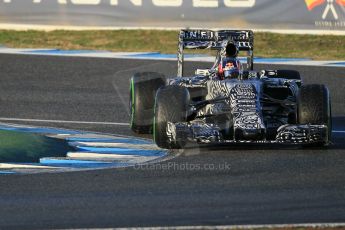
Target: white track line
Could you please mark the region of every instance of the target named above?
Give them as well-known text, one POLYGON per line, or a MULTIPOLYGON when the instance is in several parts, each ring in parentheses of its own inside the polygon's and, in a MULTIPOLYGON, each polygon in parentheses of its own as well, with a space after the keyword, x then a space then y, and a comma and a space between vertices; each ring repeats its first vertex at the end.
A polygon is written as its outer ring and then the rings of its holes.
MULTIPOLYGON (((20 49, 4 48, 0 48, 0 53, 7 54, 33 55, 42 56, 54 56, 77 57, 85 57, 100 58, 123 59, 150 60, 160 61, 164 60, 169 61, 176 61, 176 57, 152 56, 136 56, 136 54, 144 54, 148 52, 140 53, 133 53, 123 52, 119 53, 113 52, 92 52, 92 51, 85 53, 63 53, 56 52, 51 53, 43 52, 30 52, 37 50, 47 50, 45 49, 20 49)), ((268 64, 283 65, 306 66, 331 67, 344 68, 344 64, 336 64, 339 63, 344 63, 345 60, 340 60, 318 61, 309 60, 303 61, 288 61, 280 60, 272 61, 263 59, 254 60, 254 64, 268 64)), ((186 57, 184 61, 199 62, 214 62, 214 57, 186 57)))
POLYGON ((207 226, 176 226, 162 227, 164 226, 158 227, 142 227, 120 228, 96 228, 99 229, 106 230, 110 229, 121 230, 224 230, 247 229, 267 229, 294 228, 292 229, 299 228, 334 228, 345 227, 345 223, 303 223, 301 224, 274 224, 252 225, 229 225, 207 226))
POLYGON ((100 159, 104 158, 117 159, 132 159, 139 158, 142 156, 134 155, 130 155, 112 154, 107 154, 101 153, 103 154, 98 153, 88 152, 68 152, 67 155, 67 157, 72 158, 89 158, 100 159))
POLYGON ((312 223, 308 224, 277 224, 255 225, 233 225, 211 226, 180 226, 158 227, 149 227, 127 228, 115 228, 113 229, 122 230, 134 229, 141 230, 194 230, 226 230, 231 229, 229 230, 238 229, 263 229, 292 228, 331 228, 344 227, 345 223, 312 223))
POLYGON ((89 153, 86 152, 69 152, 68 154, 67 152, 67 157, 74 160, 78 159, 83 160, 94 160, 98 161, 105 160, 115 160, 118 162, 124 161, 127 162, 140 163, 144 163, 148 161, 154 160, 158 158, 157 156, 150 156, 130 155, 110 154, 89 153))
POLYGON ((32 122, 36 122, 55 123, 62 123, 81 124, 88 124, 107 125, 114 125, 125 126, 129 126, 129 123, 110 122, 103 122, 85 121, 76 121, 58 120, 51 120, 37 119, 33 119, 15 118, 4 118, 0 117, 0 121, 21 121, 32 122))
MULTIPOLYGON (((145 26, 139 27, 111 26, 78 26, 56 25, 50 25, 28 24, 0 23, 0 29, 4 29, 21 31, 32 30, 50 31, 57 30, 72 30, 76 31, 95 30, 153 30, 174 31, 179 31, 186 27, 153 27, 145 26)), ((254 32, 265 32, 285 34, 304 34, 325 35, 345 35, 345 31, 341 30, 323 30, 301 29, 253 29, 254 32)), ((213 27, 212 30, 216 30, 227 29, 223 28, 213 27)), ((198 28, 199 27, 193 27, 193 29, 203 29, 202 27, 198 28)), ((243 30, 243 28, 232 28, 234 29, 243 30)))
MULTIPOLYGON (((36 122, 55 123, 61 123, 80 124, 88 124, 107 125, 112 125, 125 126, 129 126, 129 123, 111 122, 103 122, 85 121, 76 121, 58 120, 53 120, 35 119, 16 118, 6 118, 0 117, 0 121, 17 121, 36 122)), ((341 130, 334 130, 331 132, 336 133, 345 133, 345 131, 341 130)))
POLYGON ((124 148, 129 149, 129 148, 133 149, 150 150, 162 150, 154 144, 135 144, 127 143, 101 142, 81 142, 77 141, 75 142, 69 142, 69 145, 76 146, 97 147, 107 147, 120 148, 124 148))
POLYGON ((11 163, 1 163, 0 165, 0 169, 56 169, 56 167, 46 166, 35 165, 25 164, 17 163, 19 164, 11 163))

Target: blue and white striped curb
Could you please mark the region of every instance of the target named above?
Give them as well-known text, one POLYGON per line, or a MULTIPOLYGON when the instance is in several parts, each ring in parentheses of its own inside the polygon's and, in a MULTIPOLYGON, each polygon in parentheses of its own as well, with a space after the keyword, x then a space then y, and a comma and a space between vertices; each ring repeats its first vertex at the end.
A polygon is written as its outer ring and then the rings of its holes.
POLYGON ((168 151, 159 148, 150 140, 138 138, 122 136, 103 134, 70 130, 50 128, 41 128, 28 126, 7 124, 0 123, 0 130, 9 130, 32 133, 41 134, 51 137, 65 140, 75 151, 68 152, 65 157, 57 157, 41 158, 38 163, 0 163, 0 174, 27 173, 52 172, 59 172, 107 168, 128 167, 147 163, 160 161, 168 157, 168 151))
MULTIPOLYGON (((177 56, 174 54, 163 54, 156 52, 113 52, 105 51, 83 50, 71 50, 49 49, 17 49, 2 47, 0 47, 0 53, 7 54, 15 54, 38 55, 60 56, 81 57, 108 58, 125 59, 131 59, 154 60, 170 60, 172 61, 177 60, 177 56)), ((291 65, 316 66, 345 67, 345 61, 314 61, 309 59, 301 58, 265 58, 255 57, 253 61, 257 64, 268 64, 291 65)), ((205 55, 193 55, 189 54, 185 56, 185 61, 209 62, 213 62, 215 58, 205 55)))

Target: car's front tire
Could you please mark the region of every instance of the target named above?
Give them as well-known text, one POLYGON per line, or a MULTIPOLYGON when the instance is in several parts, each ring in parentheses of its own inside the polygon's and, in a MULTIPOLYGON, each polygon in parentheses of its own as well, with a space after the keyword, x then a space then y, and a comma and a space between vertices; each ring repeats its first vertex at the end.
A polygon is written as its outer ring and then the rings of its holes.
POLYGON ((152 72, 143 72, 134 74, 130 81, 130 99, 129 103, 130 111, 130 126, 132 130, 136 133, 141 134, 147 134, 152 133, 153 118, 154 112, 154 105, 155 97, 157 90, 161 87, 165 85, 165 80, 164 75, 158 73, 152 72))
POLYGON ((310 85, 304 85, 300 88, 297 100, 298 104, 297 106, 298 122, 300 124, 323 125, 327 125, 328 129, 328 134, 326 138, 323 142, 318 143, 315 145, 322 146, 330 144, 332 129, 331 104, 328 88, 324 85, 312 84, 310 85))
POLYGON ((190 96, 189 92, 186 88, 178 86, 171 85, 159 89, 156 96, 155 107, 153 131, 153 136, 154 140, 158 147, 169 149, 176 149, 183 148, 187 141, 183 139, 179 139, 176 141, 171 141, 171 138, 169 137, 168 122, 183 122, 187 121, 187 114, 188 108, 190 101, 190 96))

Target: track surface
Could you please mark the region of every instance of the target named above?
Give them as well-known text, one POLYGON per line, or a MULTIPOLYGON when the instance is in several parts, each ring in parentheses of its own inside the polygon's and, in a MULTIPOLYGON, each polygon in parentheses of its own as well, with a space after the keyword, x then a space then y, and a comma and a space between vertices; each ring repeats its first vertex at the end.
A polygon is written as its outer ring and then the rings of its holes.
MULTIPOLYGON (((64 228, 103 227, 182 225, 262 224, 322 222, 345 222, 345 134, 335 132, 334 145, 328 149, 284 149, 264 147, 209 149, 197 149, 185 151, 178 157, 150 168, 139 169, 131 168, 52 174, 20 175, 8 175, 0 177, 0 228, 64 228), (210 170, 194 169, 206 167, 210 170), (183 170, 188 167, 196 170, 183 170)), ((0 59, 0 117, 60 120, 111 122, 128 122, 127 104, 129 76, 138 69, 157 70, 173 76, 176 68, 175 62, 139 61, 129 60, 31 56, 6 55, 1 54, 0 59)), ((345 68, 297 67, 304 77, 305 83, 319 82, 328 85, 333 101, 334 129, 345 130, 345 68)), ((23 123, 131 135, 128 127, 115 125, 30 122, 23 123)), ((293 68, 289 66, 261 66, 256 69, 293 68)), ((204 63, 189 63, 186 69, 190 71, 192 66, 209 66, 204 63)))

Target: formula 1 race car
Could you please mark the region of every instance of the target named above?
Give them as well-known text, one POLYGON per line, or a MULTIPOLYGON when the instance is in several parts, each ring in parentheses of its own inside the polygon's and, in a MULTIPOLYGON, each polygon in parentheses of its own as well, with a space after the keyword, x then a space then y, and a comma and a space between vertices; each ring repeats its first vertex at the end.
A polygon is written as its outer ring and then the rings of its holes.
POLYGON ((253 71, 254 36, 252 31, 224 30, 217 31, 205 30, 181 30, 179 38, 178 61, 178 70, 177 77, 166 79, 162 74, 151 72, 137 73, 131 78, 130 93, 131 129, 137 133, 153 133, 154 142, 161 148, 184 148, 187 143, 208 144, 262 143, 295 144, 306 146, 322 146, 330 144, 332 127, 331 120, 331 108, 329 92, 326 86, 318 84, 303 85, 299 72, 292 70, 269 70, 253 71), (184 49, 213 49, 217 53, 214 65, 208 69, 197 69, 194 76, 183 77, 184 49), (246 64, 241 63, 238 55, 240 51, 246 51, 246 64))

